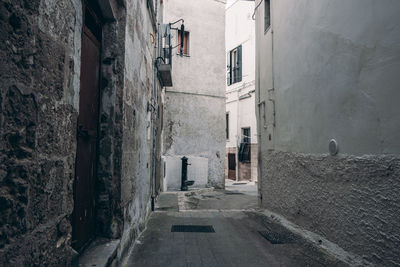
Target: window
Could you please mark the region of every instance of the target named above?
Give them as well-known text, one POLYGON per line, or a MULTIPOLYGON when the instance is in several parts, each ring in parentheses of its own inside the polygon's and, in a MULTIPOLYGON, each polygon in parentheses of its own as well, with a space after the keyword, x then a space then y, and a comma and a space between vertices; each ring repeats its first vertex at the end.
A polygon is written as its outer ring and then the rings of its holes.
POLYGON ((234 49, 229 52, 227 56, 227 62, 228 60, 227 69, 228 72, 227 77, 227 84, 230 85, 241 81, 242 79, 242 46, 240 45, 234 49))
POLYGON ((226 113, 226 139, 229 140, 229 113, 226 113))
POLYGON ((251 139, 251 135, 250 128, 242 128, 242 141, 239 148, 239 152, 238 157, 240 162, 250 162, 251 160, 251 145, 250 147, 251 139))
POLYGON ((153 0, 147 0, 147 7, 149 11, 150 15, 150 18, 152 22, 152 25, 155 29, 156 25, 155 8, 153 0))
POLYGON ((245 143, 251 143, 251 139, 250 128, 242 128, 242 142, 245 143))
MULTIPOLYGON (((185 31, 184 33, 183 48, 183 55, 189 56, 189 32, 185 31)), ((181 32, 182 31, 178 30, 178 45, 177 54, 180 54, 181 35, 181 32)))
POLYGON ((269 29, 270 25, 270 0, 264 0, 264 30, 265 32, 269 29))

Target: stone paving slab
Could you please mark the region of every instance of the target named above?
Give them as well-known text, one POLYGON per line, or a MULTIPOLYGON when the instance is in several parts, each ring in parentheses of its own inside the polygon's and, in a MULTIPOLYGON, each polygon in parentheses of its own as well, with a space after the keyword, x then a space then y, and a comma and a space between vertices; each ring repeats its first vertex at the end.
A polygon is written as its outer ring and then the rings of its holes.
MULTIPOLYGON (((121 266, 205 266, 209 267, 216 266, 248 267, 269 266, 347 266, 332 258, 299 237, 296 241, 285 244, 272 244, 259 233, 259 231, 267 231, 280 232, 284 231, 283 227, 261 216, 259 212, 247 210, 229 210, 209 209, 182 210, 178 211, 170 208, 157 210, 150 217, 147 228, 138 240, 132 250, 129 257, 123 262, 121 266), (176 224, 199 225, 212 225, 216 233, 191 233, 171 232, 171 227, 176 224)), ((166 205, 159 203, 160 207, 171 206, 170 203, 177 203, 171 195, 165 198, 159 198, 159 202, 168 198, 170 204, 166 205)), ((215 202, 231 201, 230 199, 221 197, 220 199, 214 198, 215 202)), ((178 194, 174 194, 177 199, 178 194)))
POLYGON ((83 255, 79 257, 79 267, 105 267, 110 265, 112 261, 115 257, 120 241, 121 240, 111 240, 103 238, 99 238, 92 242, 89 248, 85 251, 83 255))
POLYGON ((257 209, 258 207, 258 200, 257 196, 236 191, 224 190, 212 190, 205 192, 198 192, 194 191, 190 192, 178 192, 178 202, 180 211, 185 210, 202 210, 206 209, 227 210, 240 210, 244 209, 248 210, 257 209))

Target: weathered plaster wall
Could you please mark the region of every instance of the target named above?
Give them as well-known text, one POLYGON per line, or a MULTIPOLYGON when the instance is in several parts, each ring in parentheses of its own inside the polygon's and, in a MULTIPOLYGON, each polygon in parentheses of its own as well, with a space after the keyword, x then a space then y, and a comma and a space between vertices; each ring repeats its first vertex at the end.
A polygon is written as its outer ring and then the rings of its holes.
POLYGON ((81 1, 10 1, 4 0, 0 4, 0 137, 0 263, 11 266, 54 265, 68 265, 71 255, 70 241, 71 235, 71 227, 69 220, 73 207, 73 197, 72 188, 74 176, 76 119, 78 112, 80 60, 81 20, 81 1))
MULTIPOLYGON (((225 49, 224 45, 225 7, 224 2, 211 0, 201 1, 167 0, 164 3, 164 23, 173 22, 181 18, 185 20, 185 30, 190 32, 189 43, 189 56, 180 57, 176 55, 176 50, 173 51, 172 75, 173 87, 166 89, 164 116, 164 146, 163 153, 168 156, 179 155, 208 157, 209 161, 208 185, 220 188, 224 187, 225 119, 225 100, 224 96, 225 86, 225 49)), ((177 37, 174 31, 173 44, 177 45, 177 37)))
POLYGON ((244 1, 240 0, 226 6, 225 17, 225 21, 226 25, 225 30, 225 42, 226 54, 233 49, 242 44, 242 81, 228 86, 226 84, 226 90, 229 90, 240 87, 244 83, 253 82, 255 75, 255 22, 252 18, 255 6, 253 1, 244 1))
POLYGON ((400 2, 391 0, 377 2, 360 0, 354 1, 319 1, 315 0, 306 3, 300 2, 294 4, 290 1, 274 1, 274 62, 276 97, 276 148, 280 150, 313 153, 326 153, 328 139, 335 138, 339 143, 341 152, 349 154, 389 154, 400 153, 400 143, 397 138, 400 127, 398 98, 400 99, 399 83, 400 57, 400 19, 398 15, 400 2))
MULTIPOLYGON (((275 121, 274 114, 274 110, 273 77, 272 52, 273 48, 272 41, 272 30, 270 27, 266 32, 264 28, 264 4, 259 5, 261 0, 257 0, 255 4, 258 8, 255 14, 256 20, 255 26, 256 36, 256 67, 255 78, 256 90, 256 105, 257 129, 259 146, 262 142, 263 149, 270 149, 274 147, 274 125, 275 121)), ((271 15, 273 24, 274 13, 272 13, 271 15)), ((261 166, 261 157, 258 162, 261 166)))
POLYGON ((126 24, 124 85, 122 109, 123 121, 122 158, 121 185, 121 203, 124 219, 124 224, 121 245, 120 255, 125 254, 131 243, 144 228, 147 217, 150 210, 152 154, 152 140, 153 136, 151 120, 151 115, 152 109, 150 105, 153 92, 153 71, 152 67, 154 58, 154 47, 150 33, 155 37, 155 30, 152 25, 150 18, 150 14, 145 1, 126 1, 126 11, 127 17, 126 24))
POLYGON ((117 238, 121 236, 123 224, 123 217, 120 203, 121 201, 121 176, 122 140, 123 132, 122 117, 125 59, 126 10, 124 6, 113 2, 114 20, 106 22, 103 26, 103 30, 101 70, 101 98, 99 118, 99 139, 96 190, 96 211, 97 231, 99 235, 111 238, 117 238))
POLYGON ((325 237, 350 252, 360 256, 377 265, 391 266, 400 264, 400 227, 398 222, 400 206, 400 156, 343 156, 333 157, 325 155, 317 155, 283 152, 271 152, 262 154, 263 164, 261 186, 264 190, 262 192, 262 205, 273 211, 283 215, 288 219, 300 225, 325 237))
MULTIPOLYGON (((232 148, 240 147, 240 143, 243 141, 242 128, 250 128, 252 147, 256 147, 258 141, 255 108, 255 23, 252 17, 255 7, 253 1, 235 1, 226 7, 226 27, 225 31, 226 55, 233 49, 241 45, 242 47, 242 81, 229 85, 226 84, 226 111, 229 115, 229 139, 226 140, 226 148, 232 148)), ((257 180, 257 157, 253 158, 251 163, 239 163, 237 168, 238 174, 237 178, 240 180, 244 179, 249 180, 257 180)), ((238 163, 238 155, 236 155, 236 160, 238 163)), ((229 58, 225 60, 228 62, 229 58)))
MULTIPOLYGON (((258 141, 257 130, 257 124, 255 111, 256 109, 256 103, 255 88, 254 75, 252 82, 246 83, 240 83, 239 87, 228 89, 226 93, 226 111, 229 115, 229 139, 226 140, 226 147, 239 147, 243 139, 242 128, 250 128, 251 136, 251 143, 256 145, 258 141)), ((232 85, 227 88, 229 88, 234 85, 232 85)))
POLYGON ((168 93, 165 104, 166 108, 164 123, 164 129, 166 132, 165 147, 166 151, 165 156, 191 156, 204 157, 208 158, 208 185, 214 186, 220 188, 224 186, 224 155, 225 151, 220 149, 224 148, 225 140, 224 129, 225 131, 224 115, 225 111, 223 98, 207 97, 189 95, 177 93, 168 93))
POLYGON ((400 264, 399 254, 400 230, 398 222, 399 212, 400 168, 399 161, 400 143, 396 138, 400 123, 397 119, 400 109, 396 102, 399 98, 400 42, 399 13, 400 5, 397 1, 315 1, 271 1, 272 27, 264 34, 264 8, 263 3, 257 11, 257 62, 256 83, 258 102, 264 102, 257 113, 260 137, 260 188, 262 206, 281 214, 299 225, 323 235, 349 252, 356 254, 375 264, 388 266, 400 264), (339 144, 339 156, 326 156, 330 138, 335 138, 339 144))
MULTIPOLYGON (((195 184, 191 188, 203 188, 207 185, 208 181, 208 158, 200 157, 188 156, 188 163, 191 164, 187 166, 187 176, 188 180, 194 180, 195 184)), ((165 178, 166 183, 165 186, 165 191, 177 191, 181 189, 182 163, 181 158, 184 156, 164 156, 163 158, 167 167, 166 169, 165 178)))

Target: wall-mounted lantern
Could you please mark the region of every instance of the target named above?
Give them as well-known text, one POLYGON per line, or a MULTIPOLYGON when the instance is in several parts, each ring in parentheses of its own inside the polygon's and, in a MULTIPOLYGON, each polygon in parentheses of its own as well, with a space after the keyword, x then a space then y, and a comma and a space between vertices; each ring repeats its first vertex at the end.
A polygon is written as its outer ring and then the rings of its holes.
POLYGON ((185 33, 184 20, 182 19, 180 19, 172 23, 169 23, 170 29, 176 30, 179 32, 180 36, 180 44, 179 44, 173 48, 179 46, 179 55, 182 56, 183 56, 184 38, 185 33), (179 28, 174 28, 171 26, 179 22, 181 22, 181 25, 179 30, 179 28), (180 32, 179 31, 180 30, 180 32))

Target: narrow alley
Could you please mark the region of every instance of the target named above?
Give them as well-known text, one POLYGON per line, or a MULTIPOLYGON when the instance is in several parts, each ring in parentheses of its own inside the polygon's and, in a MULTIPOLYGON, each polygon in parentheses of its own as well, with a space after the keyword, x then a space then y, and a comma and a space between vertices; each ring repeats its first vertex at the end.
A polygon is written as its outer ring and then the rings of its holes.
POLYGON ((400 0, 0 0, 0 267, 66 266, 71 267, 159 267, 202 266, 206 267, 317 266, 400 266, 400 0))
POLYGON ((123 262, 122 266, 202 266, 206 267, 223 266, 241 267, 252 266, 346 266, 347 265, 329 256, 305 240, 289 231, 276 221, 262 213, 258 208, 255 185, 249 186, 243 183, 238 185, 229 185, 226 190, 209 189, 184 192, 172 192, 162 193, 155 211, 150 217, 147 227, 135 243, 129 258, 123 262))

